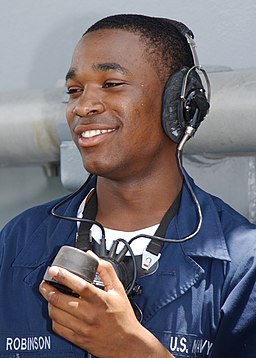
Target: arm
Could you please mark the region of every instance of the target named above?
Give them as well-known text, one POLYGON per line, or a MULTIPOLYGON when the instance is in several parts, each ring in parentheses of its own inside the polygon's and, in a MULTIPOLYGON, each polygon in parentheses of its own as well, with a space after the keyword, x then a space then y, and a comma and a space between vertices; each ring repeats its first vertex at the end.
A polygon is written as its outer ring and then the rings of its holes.
POLYGON ((105 286, 105 291, 96 287, 75 275, 63 269, 53 267, 49 270, 55 280, 69 287, 79 294, 80 298, 75 298, 61 293, 55 288, 43 281, 40 286, 40 291, 45 298, 49 303, 49 314, 52 320, 52 327, 55 332, 83 349, 100 358, 132 358, 138 357, 155 358, 159 357, 164 358, 169 358, 173 357, 157 339, 137 321, 124 289, 115 272, 111 264, 103 260, 99 260, 98 271, 105 286))
MULTIPOLYGON (((230 277, 223 289, 225 293, 226 297, 222 307, 222 316, 216 336, 211 355, 212 358, 217 358, 221 356, 226 357, 248 358, 256 356, 256 248, 251 245, 251 249, 241 255, 239 264, 235 265, 233 270, 230 270, 230 277)), ((241 251, 242 247, 237 247, 241 251)))

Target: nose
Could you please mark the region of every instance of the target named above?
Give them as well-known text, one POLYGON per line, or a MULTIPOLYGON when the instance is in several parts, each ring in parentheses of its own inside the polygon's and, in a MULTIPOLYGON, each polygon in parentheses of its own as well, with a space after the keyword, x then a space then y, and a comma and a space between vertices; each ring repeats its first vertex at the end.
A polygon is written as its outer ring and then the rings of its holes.
POLYGON ((77 100, 75 105, 73 109, 73 113, 78 116, 81 117, 87 117, 93 115, 98 114, 103 112, 105 108, 103 102, 96 93, 90 90, 84 90, 77 100))

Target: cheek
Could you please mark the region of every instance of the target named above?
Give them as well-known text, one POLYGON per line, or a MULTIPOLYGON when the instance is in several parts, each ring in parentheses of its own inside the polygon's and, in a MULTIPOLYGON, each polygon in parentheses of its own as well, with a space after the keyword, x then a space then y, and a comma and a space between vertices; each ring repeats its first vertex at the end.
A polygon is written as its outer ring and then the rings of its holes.
POLYGON ((67 103, 66 110, 66 117, 69 122, 72 112, 72 107, 70 103, 67 103))
POLYGON ((75 135, 74 134, 73 130, 75 126, 75 120, 73 112, 73 106, 72 106, 68 104, 66 108, 66 120, 70 130, 70 132, 74 142, 77 144, 77 139, 75 135))
POLYGON ((154 132, 157 131, 157 132, 162 131, 161 116, 162 118, 162 100, 160 96, 156 97, 157 96, 148 96, 147 100, 140 103, 140 106, 137 112, 138 118, 139 116, 142 122, 143 122, 142 126, 150 131, 154 130, 154 132))
POLYGON ((72 105, 69 103, 68 102, 66 109, 66 119, 68 124, 70 128, 71 129, 74 122, 73 106, 74 105, 72 105))
POLYGON ((161 112, 162 104, 162 86, 159 85, 159 86, 152 87, 148 86, 146 91, 144 91, 144 97, 145 99, 142 104, 145 110, 149 111, 149 112, 159 116, 161 112))

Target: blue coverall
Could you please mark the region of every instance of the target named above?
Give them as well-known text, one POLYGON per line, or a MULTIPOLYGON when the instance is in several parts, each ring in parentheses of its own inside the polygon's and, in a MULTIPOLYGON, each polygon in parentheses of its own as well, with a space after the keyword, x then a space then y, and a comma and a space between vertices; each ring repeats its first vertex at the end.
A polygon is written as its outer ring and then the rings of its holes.
MULTIPOLYGON (((134 298, 143 312, 143 325, 149 330, 177 357, 244 358, 256 358, 256 227, 219 199, 198 188, 190 178, 192 187, 201 205, 203 220, 201 230, 191 241, 177 244, 164 243, 158 269, 154 274, 138 279, 137 283, 142 286, 142 294, 134 298)), ((56 218, 51 215, 50 210, 59 200, 28 209, 4 226, 0 236, 0 358, 39 358, 48 357, 61 358, 86 357, 87 353, 53 333, 51 329, 51 322, 48 316, 47 303, 39 293, 38 288, 46 269, 50 265, 59 249, 63 245, 74 246, 77 228, 77 223, 56 218)), ((188 189, 184 183, 178 213, 170 223, 166 234, 166 238, 182 238, 193 233, 198 222, 197 211, 188 189)), ((58 210, 62 215, 76 216, 80 204, 89 190, 94 184, 94 180, 82 192, 58 210)))

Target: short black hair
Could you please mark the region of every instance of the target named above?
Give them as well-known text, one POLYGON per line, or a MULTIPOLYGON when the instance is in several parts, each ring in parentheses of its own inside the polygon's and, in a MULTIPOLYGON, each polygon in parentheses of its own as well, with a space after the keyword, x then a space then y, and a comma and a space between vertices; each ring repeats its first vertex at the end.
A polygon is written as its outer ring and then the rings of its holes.
POLYGON ((98 21, 86 30, 83 36, 88 33, 103 29, 119 29, 140 35, 145 44, 145 55, 148 61, 152 64, 161 80, 166 81, 169 76, 175 71, 185 66, 190 68, 194 65, 192 53, 184 33, 189 33, 193 38, 193 34, 183 23, 165 18, 154 17, 136 14, 119 14, 106 17, 98 21))

